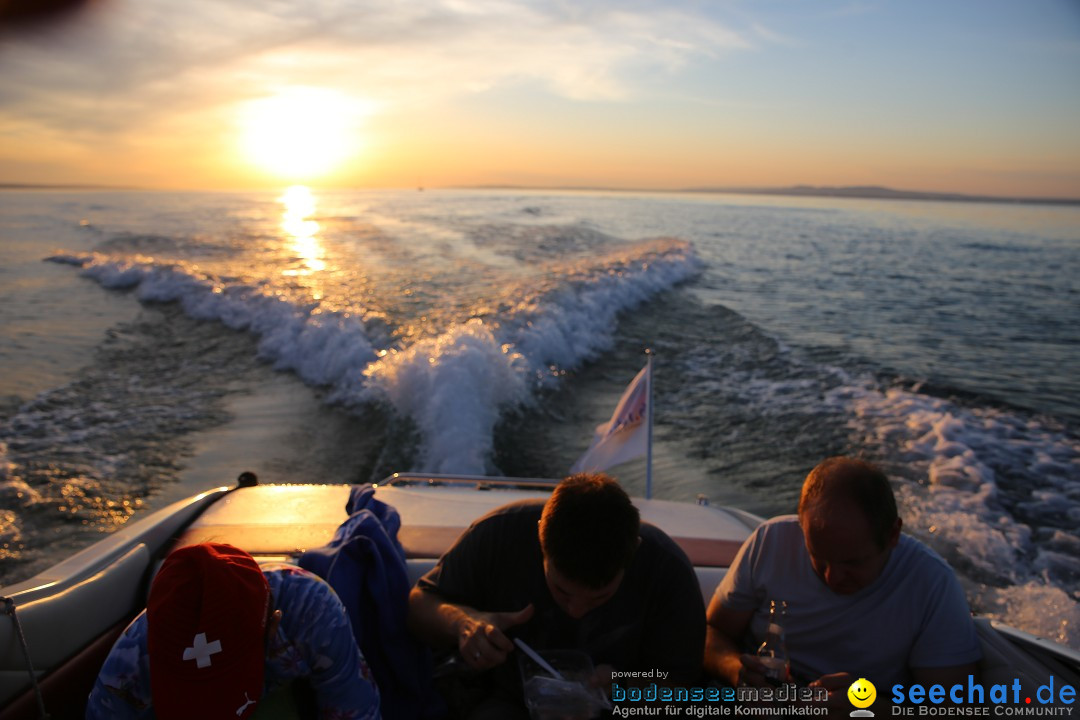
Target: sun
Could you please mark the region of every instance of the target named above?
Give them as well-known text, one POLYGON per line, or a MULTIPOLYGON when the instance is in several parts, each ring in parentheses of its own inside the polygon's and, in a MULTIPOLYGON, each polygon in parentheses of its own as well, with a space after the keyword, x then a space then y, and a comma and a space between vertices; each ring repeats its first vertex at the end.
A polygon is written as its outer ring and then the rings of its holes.
POLYGON ((248 102, 241 113, 241 141, 246 155, 256 166, 280 179, 288 181, 312 181, 333 172, 354 156, 359 148, 358 124, 363 115, 361 103, 335 90, 309 87, 294 87, 281 90, 272 96, 248 102))

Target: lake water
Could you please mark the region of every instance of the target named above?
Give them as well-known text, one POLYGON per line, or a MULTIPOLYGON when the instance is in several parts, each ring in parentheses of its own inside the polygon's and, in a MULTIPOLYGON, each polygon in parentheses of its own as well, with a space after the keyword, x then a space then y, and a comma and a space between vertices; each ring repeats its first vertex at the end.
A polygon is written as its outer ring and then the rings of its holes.
MULTIPOLYGON (((588 444, 651 348, 655 353, 655 497, 733 504, 764 515, 792 512, 806 471, 829 454, 856 454, 878 463, 893 477, 907 530, 931 544, 957 568, 975 610, 1080 648, 1080 367, 1080 207, 702 195, 493 191, 292 191, 282 193, 4 192, 0 202, 0 584, 27 577, 147 510, 254 470, 263 481, 373 482, 397 470, 560 477, 588 444)), ((613 470, 633 494, 644 491, 643 461, 613 470)))

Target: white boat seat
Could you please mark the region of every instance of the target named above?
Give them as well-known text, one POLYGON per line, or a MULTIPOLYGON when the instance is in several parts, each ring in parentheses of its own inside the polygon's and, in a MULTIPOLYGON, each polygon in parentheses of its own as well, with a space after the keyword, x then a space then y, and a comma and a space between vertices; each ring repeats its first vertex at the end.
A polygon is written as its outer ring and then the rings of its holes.
MULTIPOLYGON (((115 627, 126 623, 142 604, 142 582, 151 560, 147 545, 140 543, 94 574, 74 583, 58 593, 17 605, 16 611, 25 636, 34 667, 39 672, 60 666, 102 637, 102 628, 115 639, 115 627)), ((4 658, 4 666, 0 668, 0 705, 5 705, 26 688, 27 673, 12 623, 5 616, 0 623, 0 657, 4 658)), ((91 685, 103 660, 103 655, 99 658, 90 658, 87 662, 97 664, 91 675, 91 685)))

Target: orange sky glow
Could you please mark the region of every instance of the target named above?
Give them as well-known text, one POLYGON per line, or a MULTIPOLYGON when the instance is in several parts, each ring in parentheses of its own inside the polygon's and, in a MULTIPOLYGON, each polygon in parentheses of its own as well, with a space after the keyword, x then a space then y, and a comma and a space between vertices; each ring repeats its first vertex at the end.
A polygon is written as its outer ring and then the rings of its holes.
POLYGON ((558 4, 478 0, 343 4, 317 0, 300 11, 239 6, 215 0, 190 5, 154 0, 103 0, 49 27, 0 32, 0 183, 66 183, 202 189, 278 187, 297 182, 326 187, 383 187, 501 185, 675 189, 709 187, 775 187, 793 185, 877 185, 916 190, 1014 196, 1080 197, 1080 11, 1068 0, 1031 2, 883 2, 668 3, 651 6, 601 2, 578 8, 558 4))

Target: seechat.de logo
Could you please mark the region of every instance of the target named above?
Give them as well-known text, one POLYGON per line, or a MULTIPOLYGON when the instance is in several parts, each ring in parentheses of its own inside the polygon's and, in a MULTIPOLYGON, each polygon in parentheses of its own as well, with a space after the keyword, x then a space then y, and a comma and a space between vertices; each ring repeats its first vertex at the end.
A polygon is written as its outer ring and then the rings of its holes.
POLYGON ((927 687, 920 684, 905 685, 897 684, 892 686, 893 715, 908 716, 916 715, 923 716, 1030 716, 1071 715, 1077 694, 1076 688, 1051 674, 1047 682, 1032 691, 1030 687, 1025 688, 1020 679, 1015 677, 1009 682, 986 685, 977 681, 973 675, 967 675, 967 683, 958 683, 947 687, 939 684, 927 687))

